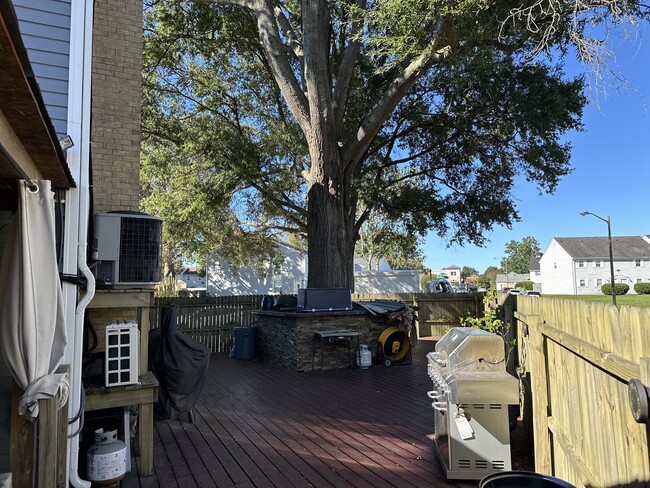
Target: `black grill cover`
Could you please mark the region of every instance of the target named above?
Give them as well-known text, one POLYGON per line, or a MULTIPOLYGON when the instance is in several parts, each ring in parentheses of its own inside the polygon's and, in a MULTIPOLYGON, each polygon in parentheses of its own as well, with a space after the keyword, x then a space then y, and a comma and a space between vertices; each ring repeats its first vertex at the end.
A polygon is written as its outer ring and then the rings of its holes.
POLYGON ((175 307, 163 307, 161 311, 161 328, 150 331, 149 338, 149 367, 159 381, 159 399, 154 408, 155 419, 168 421, 192 410, 201 393, 204 384, 210 357, 210 349, 177 330, 177 311, 175 307))

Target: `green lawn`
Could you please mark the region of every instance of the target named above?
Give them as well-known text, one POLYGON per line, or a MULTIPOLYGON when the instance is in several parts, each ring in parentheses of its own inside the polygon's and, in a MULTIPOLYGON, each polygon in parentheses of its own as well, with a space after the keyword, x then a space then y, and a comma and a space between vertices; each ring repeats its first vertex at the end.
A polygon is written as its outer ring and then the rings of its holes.
MULTIPOLYGON (((650 295, 618 295, 616 298, 618 307, 624 306, 645 307, 650 307, 650 295)), ((612 299, 610 295, 544 295, 545 297, 587 301, 611 304, 612 299)))

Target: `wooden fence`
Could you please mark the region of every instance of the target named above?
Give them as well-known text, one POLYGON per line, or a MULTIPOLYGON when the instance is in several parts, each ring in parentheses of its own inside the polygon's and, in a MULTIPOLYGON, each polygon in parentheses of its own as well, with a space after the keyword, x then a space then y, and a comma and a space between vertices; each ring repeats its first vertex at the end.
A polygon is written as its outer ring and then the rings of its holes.
MULTIPOLYGON (((253 325, 254 319, 252 311, 259 310, 263 296, 259 295, 250 296, 202 297, 157 297, 151 310, 150 325, 151 330, 160 327, 160 309, 165 306, 177 306, 178 322, 178 329, 210 348, 212 352, 223 352, 232 349, 234 327, 253 325)), ((459 318, 469 314, 478 315, 483 311, 482 294, 353 294, 353 300, 394 300, 419 307, 418 318, 418 337, 441 336, 451 327, 459 325, 459 318)))
POLYGON ((418 307, 418 337, 441 337, 452 327, 460 325, 460 318, 470 315, 474 317, 481 316, 484 309, 482 293, 461 293, 455 294, 433 293, 419 293, 415 294, 353 294, 354 300, 371 300, 376 299, 395 300, 414 305, 418 307))
POLYGON ((262 296, 256 295, 242 296, 207 297, 197 298, 188 297, 178 298, 155 298, 155 305, 151 310, 151 330, 160 327, 160 308, 167 306, 177 306, 177 321, 178 329, 208 347, 213 352, 219 352, 230 351, 233 345, 234 327, 253 325, 254 316, 251 312, 260 308, 262 296))
POLYGON ((628 397, 628 382, 639 377, 645 385, 650 385, 650 308, 622 307, 620 311, 611 305, 547 298, 537 299, 519 296, 515 305, 506 307, 506 316, 511 315, 517 329, 518 339, 518 372, 524 388, 524 420, 534 433, 535 471, 553 475, 580 487, 646 486, 650 484, 649 453, 648 448, 650 428, 633 420, 628 397))

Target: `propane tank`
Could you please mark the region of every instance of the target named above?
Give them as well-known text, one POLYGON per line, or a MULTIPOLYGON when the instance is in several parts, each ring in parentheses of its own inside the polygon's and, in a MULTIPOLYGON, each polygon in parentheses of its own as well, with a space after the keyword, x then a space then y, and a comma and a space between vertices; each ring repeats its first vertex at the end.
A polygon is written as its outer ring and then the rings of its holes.
POLYGON ((372 363, 372 356, 371 352, 366 344, 362 344, 359 346, 359 350, 356 355, 356 362, 357 366, 359 366, 363 369, 369 368, 372 363))
POLYGON ((87 476, 89 480, 93 482, 93 486, 110 486, 116 484, 119 480, 123 478, 126 472, 126 462, 127 448, 126 444, 117 438, 117 430, 105 432, 101 427, 95 431, 95 443, 88 449, 87 456, 87 476))

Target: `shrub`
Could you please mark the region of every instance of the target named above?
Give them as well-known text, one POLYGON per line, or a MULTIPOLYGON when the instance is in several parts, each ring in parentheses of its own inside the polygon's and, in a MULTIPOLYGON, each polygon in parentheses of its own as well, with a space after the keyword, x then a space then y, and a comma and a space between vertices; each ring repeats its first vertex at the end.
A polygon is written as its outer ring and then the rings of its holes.
MULTIPOLYGON (((629 290, 629 285, 625 284, 617 283, 615 286, 615 292, 617 296, 622 295, 626 295, 629 290)), ((606 295, 611 295, 612 291, 611 284, 608 283, 601 286, 601 292, 606 295)))
POLYGON ((635 283, 634 285, 634 289, 637 294, 650 294, 650 283, 635 283))
POLYGON ((523 281, 515 283, 515 288, 522 290, 533 290, 533 283, 534 282, 526 280, 528 281, 523 281))

